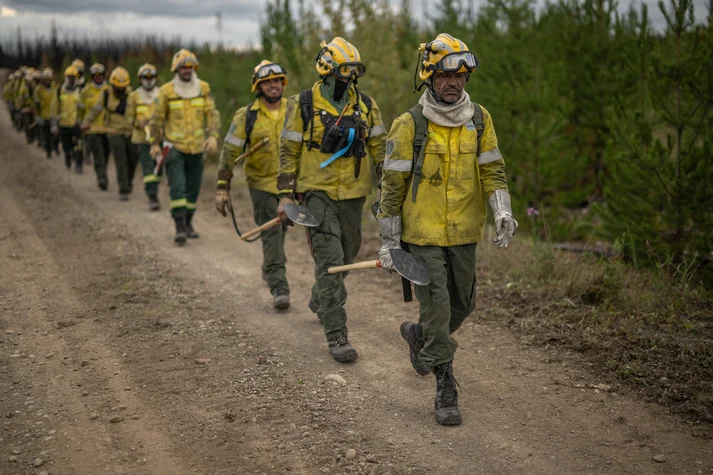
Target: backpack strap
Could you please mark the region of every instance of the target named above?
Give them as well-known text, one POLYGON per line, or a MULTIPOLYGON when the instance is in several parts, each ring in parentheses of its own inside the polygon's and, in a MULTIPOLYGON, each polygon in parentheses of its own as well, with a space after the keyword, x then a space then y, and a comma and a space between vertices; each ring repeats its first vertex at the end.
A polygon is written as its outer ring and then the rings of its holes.
POLYGON ((425 153, 425 146, 428 139, 428 121, 423 114, 423 106, 419 104, 409 109, 409 114, 413 117, 415 128, 413 151, 413 166, 412 201, 415 203, 419 184, 421 179, 421 174, 425 153))
POLYGON ((244 147, 244 151, 249 150, 251 134, 257 119, 258 115, 258 110, 252 110, 254 103, 254 101, 247 106, 246 118, 245 131, 246 137, 244 147))
POLYGON ((476 156, 480 156, 481 146, 481 142, 482 136, 484 132, 484 120, 482 110, 479 104, 473 102, 474 108, 474 113, 472 118, 477 134, 477 141, 476 156))
POLYGON ((300 111, 303 122, 303 132, 306 132, 309 123, 310 133, 310 137, 307 144, 308 150, 311 151, 314 146, 319 146, 313 142, 314 119, 313 98, 313 94, 312 89, 306 89, 301 91, 299 97, 299 103, 300 111))
POLYGON ((360 96, 361 100, 365 105, 367 109, 366 111, 366 115, 369 115, 373 107, 373 100, 368 96, 360 92, 360 96))

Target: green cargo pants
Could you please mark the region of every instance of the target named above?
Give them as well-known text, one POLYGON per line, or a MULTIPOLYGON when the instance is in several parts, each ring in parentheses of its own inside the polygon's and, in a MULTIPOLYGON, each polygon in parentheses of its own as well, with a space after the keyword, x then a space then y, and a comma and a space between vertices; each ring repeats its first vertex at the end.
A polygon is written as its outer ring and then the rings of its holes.
POLYGON ((347 292, 344 282, 345 274, 330 275, 327 271, 329 267, 353 263, 361 245, 362 228, 361 224, 363 208, 366 198, 337 201, 332 200, 322 191, 306 193, 306 206, 322 221, 318 228, 308 228, 308 238, 315 265, 315 283, 312 288, 312 301, 317 307, 317 314, 323 326, 328 341, 334 340, 341 335, 348 336, 346 312, 344 308, 347 298, 347 292))
POLYGON ((166 171, 168 179, 170 199, 171 199, 171 212, 172 216, 176 217, 187 214, 192 215, 196 209, 196 205, 201 186, 203 173, 203 154, 185 154, 173 148, 168 153, 165 161, 166 171))
POLYGON ((156 198, 157 196, 160 179, 154 172, 156 163, 150 154, 150 144, 134 144, 135 154, 138 158, 142 168, 143 179, 145 191, 149 198, 156 198))
POLYGON ((476 298, 475 257, 477 243, 447 247, 407 245, 411 254, 424 260, 431 279, 430 285, 424 286, 415 285, 415 294, 420 304, 420 315, 419 322, 423 329, 424 346, 419 355, 422 362, 431 367, 452 361, 458 344, 451 336, 474 310, 476 298))
POLYGON ((92 156, 95 172, 97 178, 98 184, 106 186, 108 184, 107 171, 107 158, 105 153, 103 136, 99 134, 89 133, 84 136, 87 144, 87 152, 92 156))
POLYGON ((114 161, 119 189, 119 194, 128 194, 132 192, 133 188, 133 178, 136 170, 137 160, 129 136, 119 135, 109 135, 109 141, 111 148, 111 152, 114 157, 114 161))
POLYGON ((82 170, 82 138, 81 131, 77 125, 73 127, 59 127, 59 135, 65 156, 65 164, 67 168, 70 168, 73 161, 75 164, 75 169, 79 171, 82 170))
MULTIPOLYGON (((286 276, 286 258, 284 250, 285 235, 287 226, 281 225, 261 233, 260 238, 262 243, 263 259, 262 272, 267 278, 270 290, 273 295, 279 290, 284 290, 290 292, 286 276)), ((255 189, 249 189, 253 207, 255 224, 259 226, 277 218, 277 207, 279 203, 279 197, 268 192, 255 189)))

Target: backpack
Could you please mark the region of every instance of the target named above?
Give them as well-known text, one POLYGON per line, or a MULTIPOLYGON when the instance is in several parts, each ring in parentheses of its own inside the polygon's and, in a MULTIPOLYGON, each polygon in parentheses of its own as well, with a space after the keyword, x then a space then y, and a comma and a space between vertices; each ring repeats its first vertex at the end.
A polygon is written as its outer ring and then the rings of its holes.
MULTIPOLYGON (((423 114, 423 106, 418 104, 409 109, 408 113, 411 115, 414 121, 415 129, 413 148, 413 174, 412 201, 415 202, 421 177, 421 172, 425 155, 425 146, 428 136, 428 120, 423 114)), ((478 104, 473 101, 474 109, 472 120, 477 132, 477 137, 476 156, 480 156, 481 140, 484 130, 484 123, 482 110, 478 104)))
POLYGON ((247 107, 246 119, 245 130, 246 137, 245 142, 243 149, 245 151, 249 150, 250 144, 250 137, 258 116, 258 110, 251 110, 255 102, 251 102, 247 107))
MULTIPOLYGON (((314 146, 319 147, 321 146, 312 140, 314 124, 313 93, 312 89, 307 89, 300 92, 299 97, 299 105, 303 123, 303 133, 306 132, 309 124, 310 130, 310 138, 307 144, 308 150, 311 150, 314 146)), ((366 105, 366 116, 370 115, 373 105, 373 100, 368 96, 359 92, 360 99, 366 105)))

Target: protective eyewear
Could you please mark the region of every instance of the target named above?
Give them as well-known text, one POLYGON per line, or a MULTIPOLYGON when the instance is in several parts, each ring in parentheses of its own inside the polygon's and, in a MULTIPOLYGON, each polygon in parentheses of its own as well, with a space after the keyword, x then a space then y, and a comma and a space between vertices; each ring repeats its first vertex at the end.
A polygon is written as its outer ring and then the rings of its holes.
POLYGON ((456 52, 447 55, 435 64, 435 71, 452 72, 458 72, 463 66, 469 71, 473 71, 479 64, 478 60, 474 54, 468 50, 464 52, 456 52))
POLYGON ((143 71, 139 77, 143 79, 151 79, 156 77, 157 75, 157 71, 155 70, 149 69, 144 71, 143 71))
POLYGON ((360 78, 365 74, 366 70, 365 66, 359 62, 352 62, 348 63, 343 63, 337 66, 332 69, 332 73, 336 76, 341 78, 348 79, 352 77, 360 78))
POLYGON ((90 74, 92 75, 103 74, 105 73, 105 69, 103 68, 96 67, 94 68, 90 68, 90 74))
POLYGON ((280 65, 276 64, 269 64, 262 67, 257 71, 256 76, 257 79, 264 79, 271 76, 286 75, 286 73, 280 65))

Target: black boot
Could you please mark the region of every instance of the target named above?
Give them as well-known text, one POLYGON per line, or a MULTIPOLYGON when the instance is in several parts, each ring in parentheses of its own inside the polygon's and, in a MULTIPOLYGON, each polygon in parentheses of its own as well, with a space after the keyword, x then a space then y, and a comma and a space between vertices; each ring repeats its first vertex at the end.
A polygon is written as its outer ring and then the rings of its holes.
POLYGON ((400 332, 404 340, 408 343, 410 351, 410 360, 413 367, 418 374, 423 376, 431 373, 431 368, 423 363, 421 361, 419 357, 420 351, 424 348, 423 331, 421 325, 419 324, 408 322, 401 323, 400 332))
POLYGON ((285 289, 278 288, 273 295, 273 304, 275 309, 282 310, 288 309, 290 306, 290 299, 289 290, 285 289))
POLYGON ((192 239, 198 239, 200 236, 194 229, 192 226, 192 221, 193 213, 189 213, 187 214, 186 223, 186 234, 187 238, 192 239))
POLYGON ((350 362, 356 360, 358 357, 357 351, 351 345, 346 336, 342 335, 336 339, 328 342, 330 353, 335 360, 339 362, 350 362))
POLYGON ((160 210, 160 204, 156 195, 150 195, 149 198, 149 207, 150 211, 155 211, 160 210))
POLYGON ((186 214, 181 214, 183 215, 173 216, 175 222, 176 232, 174 238, 174 242, 179 245, 185 244, 186 240, 186 214))
POLYGON ((436 422, 442 425, 459 425, 463 422, 458 406, 458 402, 457 383, 453 375, 452 362, 448 362, 435 367, 434 372, 437 384, 437 393, 434 401, 436 422))

